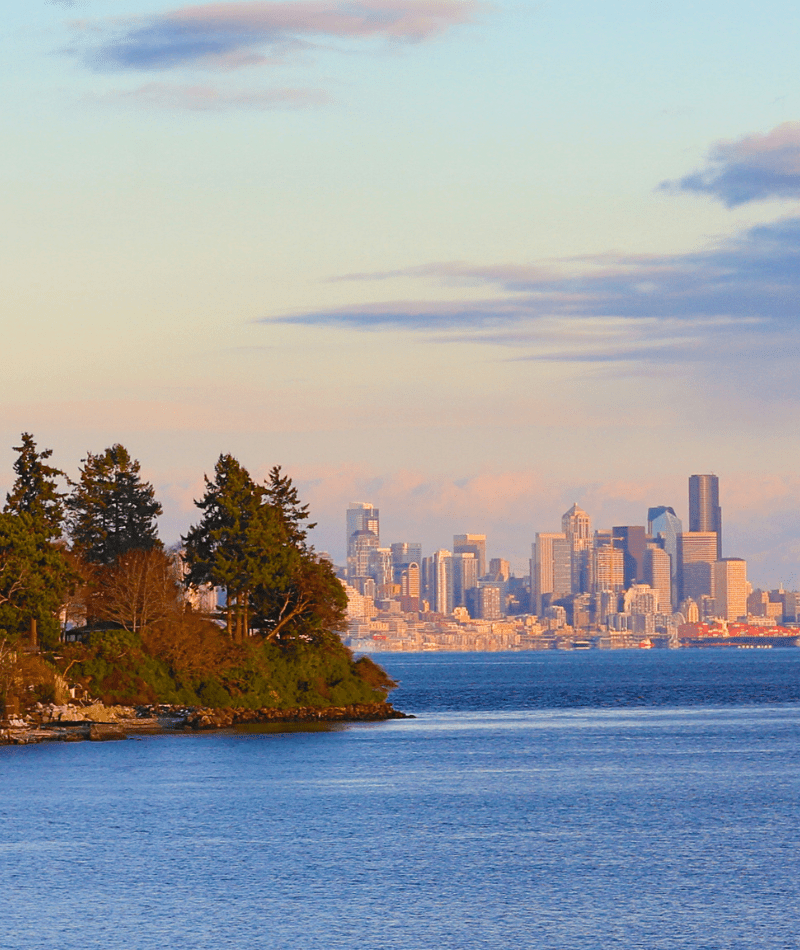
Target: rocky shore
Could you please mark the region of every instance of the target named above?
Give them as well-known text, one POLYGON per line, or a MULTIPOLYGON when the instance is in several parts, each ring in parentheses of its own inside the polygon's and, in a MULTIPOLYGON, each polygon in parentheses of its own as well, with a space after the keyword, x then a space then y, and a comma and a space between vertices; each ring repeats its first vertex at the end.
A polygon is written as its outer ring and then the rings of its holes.
POLYGON ((239 725, 324 723, 329 722, 374 722, 414 717, 395 710, 389 702, 333 707, 298 707, 286 709, 266 708, 262 709, 182 707, 159 705, 130 707, 122 706, 105 706, 98 702, 87 706, 39 704, 23 718, 0 721, 0 745, 20 745, 54 741, 97 741, 118 740, 144 735, 180 733, 234 728, 239 725))

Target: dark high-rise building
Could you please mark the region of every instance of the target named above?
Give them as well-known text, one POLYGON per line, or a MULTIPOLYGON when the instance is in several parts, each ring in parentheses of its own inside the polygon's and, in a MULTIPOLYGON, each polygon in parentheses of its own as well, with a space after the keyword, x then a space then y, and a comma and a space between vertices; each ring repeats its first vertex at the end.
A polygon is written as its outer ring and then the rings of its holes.
POLYGON ((717 536, 717 560, 722 558, 722 515, 719 500, 719 481, 718 476, 711 474, 689 476, 689 532, 715 532, 717 536))
POLYGON ((615 526, 612 530, 612 535, 614 547, 621 548, 623 552, 624 585, 627 590, 634 582, 642 582, 644 578, 643 566, 646 543, 644 526, 615 526))

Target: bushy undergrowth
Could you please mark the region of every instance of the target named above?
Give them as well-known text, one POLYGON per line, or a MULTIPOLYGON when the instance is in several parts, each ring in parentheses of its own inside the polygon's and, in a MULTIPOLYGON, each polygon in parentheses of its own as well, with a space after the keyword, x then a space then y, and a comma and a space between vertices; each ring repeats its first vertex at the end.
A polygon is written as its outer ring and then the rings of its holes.
POLYGON ((356 661, 337 635, 327 635, 314 641, 294 640, 272 643, 253 637, 243 644, 233 644, 219 628, 190 614, 180 620, 150 627, 139 635, 120 630, 93 634, 87 644, 75 644, 65 648, 62 663, 71 681, 80 681, 92 695, 109 704, 133 704, 158 703, 245 708, 310 706, 323 707, 384 701, 394 683, 381 668, 366 657, 356 661))

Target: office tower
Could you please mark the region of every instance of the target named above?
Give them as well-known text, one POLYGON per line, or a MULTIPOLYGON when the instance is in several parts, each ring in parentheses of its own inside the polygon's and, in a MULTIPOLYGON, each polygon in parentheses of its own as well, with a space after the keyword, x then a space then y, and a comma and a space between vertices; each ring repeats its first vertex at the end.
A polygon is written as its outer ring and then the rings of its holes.
POLYGON ((348 571, 348 578, 352 584, 356 578, 370 576, 370 561, 372 553, 378 549, 379 543, 377 535, 369 530, 358 530, 349 538, 348 571))
POLYGON ((654 542, 648 544, 645 550, 643 561, 645 583, 658 592, 659 606, 659 611, 666 613, 672 612, 672 591, 671 558, 667 551, 654 542))
POLYGON ((495 620, 499 619, 503 616, 502 591, 499 584, 491 583, 485 583, 478 589, 474 591, 475 612, 478 618, 485 620, 495 620))
POLYGON ((680 565, 678 550, 678 536, 683 532, 681 520, 676 516, 672 507, 664 506, 659 506, 648 509, 648 534, 670 555, 671 599, 673 609, 677 608, 681 594, 679 581, 680 565))
POLYGON ((715 562, 714 566, 715 598, 716 615, 724 620, 733 621, 747 616, 747 591, 746 560, 739 558, 726 558, 715 562))
POLYGON ((691 598, 699 603, 703 596, 714 597, 714 578, 713 565, 716 560, 717 544, 717 532, 685 532, 678 536, 678 546, 680 569, 681 599, 691 598))
POLYGON ((453 606, 467 606, 467 592, 478 587, 478 560, 474 552, 462 552, 452 554, 453 606))
POLYGON ((614 546, 622 549, 624 565, 624 586, 628 589, 633 583, 643 581, 643 564, 646 541, 645 526, 615 526, 612 530, 612 536, 614 540, 614 546))
POLYGON ((368 568, 367 572, 375 581, 377 587, 382 587, 393 583, 393 571, 391 549, 376 547, 369 550, 368 559, 368 568))
POLYGON ((429 591, 431 598, 431 607, 434 612, 443 614, 448 616, 452 614, 453 608, 453 558, 451 552, 442 549, 435 552, 429 560, 430 564, 429 591))
POLYGON ((379 511, 368 503, 350 503, 346 513, 346 539, 348 578, 358 576, 350 560, 355 556, 354 537, 358 532, 368 531, 374 534, 378 542, 375 546, 379 547, 379 511))
POLYGON ((572 563, 571 568, 571 589, 573 593, 585 593, 591 591, 591 561, 590 554, 592 546, 591 521, 587 513, 574 504, 562 517, 562 531, 565 535, 570 545, 572 563))
POLYGON ((494 558, 490 560, 489 571, 489 575, 493 578, 507 582, 510 577, 510 565, 508 560, 500 558, 494 558))
POLYGON ((571 592, 571 547, 564 533, 536 533, 536 541, 532 546, 531 573, 531 610, 542 617, 544 608, 552 601, 568 596, 571 592))
POLYGON ((391 545, 392 560, 395 582, 400 584, 400 577, 409 564, 414 563, 418 565, 422 565, 422 547, 420 543, 416 542, 396 542, 391 545))
POLYGON ((719 502, 719 481, 716 475, 708 474, 704 475, 692 475, 689 479, 689 532, 715 532, 717 536, 716 560, 722 559, 722 514, 719 502))
POLYGON ((455 535, 453 539, 453 553, 474 553, 478 562, 478 576, 483 577, 486 572, 486 536, 475 534, 466 534, 462 535, 455 535))
POLYGON ((606 546, 595 548, 592 553, 593 566, 592 571, 595 592, 608 591, 616 592, 623 590, 625 586, 624 579, 624 553, 622 549, 615 547, 613 543, 606 546))
POLYGON ((421 595, 421 566, 414 561, 404 567, 400 580, 401 588, 401 596, 412 598, 419 600, 421 595))

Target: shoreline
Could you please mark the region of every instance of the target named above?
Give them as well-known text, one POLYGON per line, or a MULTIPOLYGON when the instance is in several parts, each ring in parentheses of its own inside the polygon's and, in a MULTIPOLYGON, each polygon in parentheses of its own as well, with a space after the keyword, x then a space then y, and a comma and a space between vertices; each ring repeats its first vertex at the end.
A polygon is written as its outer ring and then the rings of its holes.
POLYGON ((240 725, 299 724, 367 722, 377 722, 416 717, 396 710, 388 701, 335 707, 293 707, 286 709, 266 707, 258 709, 232 708, 180 707, 161 705, 126 707, 94 705, 87 707, 44 707, 37 709, 25 719, 14 719, 0 722, 0 745, 28 745, 49 742, 104 741, 120 740, 148 735, 175 735, 229 729, 240 725))

